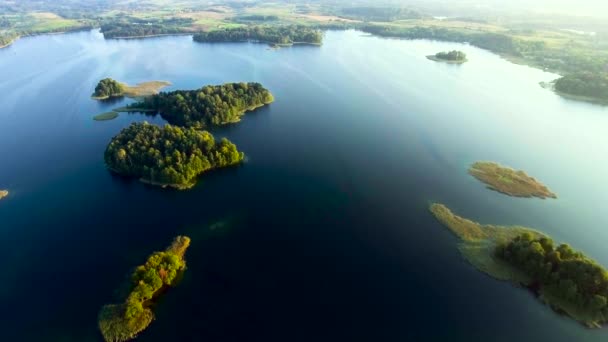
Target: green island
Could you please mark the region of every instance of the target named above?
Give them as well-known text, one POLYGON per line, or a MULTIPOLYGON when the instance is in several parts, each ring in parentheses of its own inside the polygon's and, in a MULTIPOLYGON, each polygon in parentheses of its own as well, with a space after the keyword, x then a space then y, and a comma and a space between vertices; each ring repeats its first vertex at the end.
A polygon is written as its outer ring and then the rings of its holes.
POLYGON ((168 125, 161 127, 145 122, 141 123, 133 123, 113 138, 107 147, 104 157, 107 167, 112 171, 118 174, 129 177, 137 177, 142 182, 156 186, 176 188, 180 190, 189 189, 195 185, 198 176, 208 171, 239 164, 244 160, 244 153, 238 151, 236 145, 224 138, 217 143, 211 133, 190 128, 184 128, 168 125))
POLYGON ((543 199, 550 198, 557 198, 557 196, 553 193, 544 185, 534 178, 529 176, 523 171, 505 167, 493 162, 476 162, 468 170, 469 174, 487 185, 489 189, 511 196, 518 197, 535 197, 543 199))
POLYGON ((245 113, 274 102, 272 94, 259 83, 228 83, 222 85, 206 86, 196 90, 180 90, 169 92, 165 92, 147 97, 140 102, 134 103, 124 108, 115 109, 115 111, 127 109, 132 112, 157 112, 171 124, 180 126, 201 128, 213 125, 223 125, 238 122, 245 113))
POLYGON ((444 62, 452 64, 462 64, 468 61, 467 57, 465 53, 461 51, 453 50, 454 51, 436 53, 435 55, 430 55, 426 57, 430 60, 444 62))
POLYGON ((465 259, 477 269, 497 279, 511 282, 528 288, 538 295, 539 299, 556 311, 565 314, 590 328, 598 328, 608 320, 608 271, 601 265, 565 244, 555 245, 551 238, 540 232, 526 227, 484 225, 458 216, 441 204, 431 204, 430 210, 437 220, 462 240, 458 243, 458 249, 465 259))
POLYGON ((109 111, 111 112, 107 112, 96 115, 93 118, 93 120, 98 121, 107 121, 112 120, 118 117, 119 115, 119 113, 115 111, 109 111))
POLYGON ((151 307, 156 299, 169 287, 175 286, 180 274, 186 269, 185 253, 190 244, 190 237, 178 236, 165 251, 156 252, 149 256, 145 264, 137 267, 131 276, 131 287, 129 295, 122 304, 110 304, 103 306, 98 315, 98 326, 105 341, 110 342, 121 342, 133 339, 150 325, 154 317, 151 307))
POLYGON ((124 96, 133 98, 153 95, 158 94, 161 89, 172 84, 170 82, 162 81, 155 81, 143 82, 133 86, 128 85, 109 78, 99 81, 92 96, 94 99, 101 100, 107 99, 113 97, 122 97, 124 96))
POLYGON ((278 46, 289 46, 295 44, 307 44, 320 45, 323 39, 323 35, 321 31, 316 29, 300 25, 292 25, 288 26, 263 26, 239 27, 198 33, 193 36, 193 40, 197 42, 248 42, 246 41, 266 43, 278 46))
POLYGON ((0 190, 0 200, 8 196, 9 194, 10 193, 6 190, 0 190))

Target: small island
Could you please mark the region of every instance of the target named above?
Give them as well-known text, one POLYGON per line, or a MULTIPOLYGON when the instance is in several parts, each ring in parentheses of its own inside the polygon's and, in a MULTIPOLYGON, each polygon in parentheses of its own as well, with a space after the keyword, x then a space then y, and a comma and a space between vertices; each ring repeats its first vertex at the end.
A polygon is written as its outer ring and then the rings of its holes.
POLYGON ((175 188, 181 190, 188 189, 194 186, 199 175, 211 170, 237 165, 244 160, 244 153, 237 150, 237 146, 224 138, 217 143, 211 133, 190 128, 184 128, 168 125, 162 127, 145 123, 133 123, 113 138, 107 147, 104 158, 107 166, 113 172, 128 177, 137 177, 142 182, 157 186, 175 188))
POLYGON ((9 195, 9 192, 6 190, 0 190, 0 200, 1 200, 9 195))
POLYGON ((489 189, 514 197, 527 197, 525 198, 535 197, 543 199, 550 198, 557 198, 557 196, 553 193, 544 185, 534 178, 527 175, 524 171, 511 169, 492 162, 476 162, 470 168, 468 172, 474 177, 487 185, 489 189))
POLYGON ((296 44, 300 44, 321 45, 323 40, 323 33, 319 30, 310 27, 299 25, 287 25, 285 26, 261 26, 241 27, 217 30, 195 34, 192 39, 196 42, 212 43, 217 42, 255 42, 266 43, 275 46, 290 46, 296 44))
POLYGON ((134 86, 130 86, 126 84, 117 81, 110 78, 105 78, 98 83, 92 96, 93 99, 100 100, 108 99, 114 97, 122 97, 124 96, 133 98, 142 97, 158 94, 162 88, 163 88, 172 84, 170 82, 162 81, 153 81, 140 83, 134 86))
POLYGON ((427 58, 431 60, 436 61, 444 62, 452 64, 462 64, 468 61, 467 57, 465 53, 461 51, 454 50, 447 52, 440 52, 434 55, 427 56, 427 58))
POLYGON ((96 121, 107 121, 112 120, 118 117, 119 115, 119 113, 115 111, 109 111, 111 112, 102 113, 94 116, 93 119, 96 121))
POLYGON ((137 267, 131 277, 131 290, 125 301, 120 304, 111 304, 103 306, 99 313, 98 320, 98 325, 103 337, 106 342, 122 342, 136 338, 138 334, 147 328, 154 319, 154 315, 150 307, 166 288, 176 285, 179 275, 186 269, 185 253, 191 243, 190 238, 179 235, 165 251, 153 253, 148 259, 145 264, 137 267))
POLYGON ((228 83, 222 85, 208 86, 195 90, 180 90, 169 92, 165 92, 147 97, 141 101, 130 105, 125 108, 119 108, 114 111, 125 110, 135 112, 159 112, 162 118, 174 125, 189 127, 202 128, 215 125, 223 125, 238 122, 245 113, 274 102, 274 96, 259 83, 228 83))
POLYGON ((528 288, 538 295, 539 299, 559 313, 563 313, 590 328, 598 328, 608 321, 608 271, 601 265, 565 244, 556 245, 549 237, 542 233, 527 227, 482 225, 476 222, 457 216, 442 204, 432 204, 429 209, 435 218, 462 240, 457 247, 465 259, 477 269, 497 279, 511 282, 528 288))

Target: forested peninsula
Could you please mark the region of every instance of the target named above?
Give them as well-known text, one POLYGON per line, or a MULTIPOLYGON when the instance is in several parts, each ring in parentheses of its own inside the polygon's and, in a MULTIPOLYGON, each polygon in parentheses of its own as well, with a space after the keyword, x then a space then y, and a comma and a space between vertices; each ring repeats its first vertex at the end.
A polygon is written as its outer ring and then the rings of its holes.
POLYGON ((283 46, 287 46, 295 44, 311 44, 318 45, 322 44, 323 38, 323 34, 320 30, 300 25, 286 25, 284 26, 258 26, 231 28, 199 33, 193 36, 193 40, 197 42, 246 42, 248 41, 266 43, 273 45, 283 46))
POLYGON ((238 164, 244 160, 244 153, 239 151, 236 146, 225 138, 216 143, 212 134, 192 128, 184 128, 168 125, 161 127, 144 122, 131 124, 112 139, 106 149, 104 157, 106 165, 110 170, 123 176, 139 178, 141 182, 164 187, 172 187, 178 189, 188 189, 195 185, 198 176, 208 171, 238 164))
POLYGON ((149 256, 145 264, 137 267, 131 277, 131 290, 124 302, 120 304, 111 304, 103 306, 98 315, 98 325, 103 337, 106 342, 122 342, 136 338, 138 334, 147 328, 155 317, 150 307, 155 299, 168 287, 176 285, 176 281, 187 266, 184 257, 191 241, 189 237, 178 236, 166 250, 161 252, 156 252, 149 256))
POLYGON ((554 89, 557 93, 566 97, 571 97, 575 99, 592 102, 596 102, 604 104, 608 104, 608 74, 605 73, 580 72, 582 73, 573 74, 564 76, 558 79, 554 83, 554 89))
POLYGON ((439 52, 434 55, 430 55, 426 57, 431 60, 436 61, 444 62, 454 64, 461 64, 467 62, 467 57, 465 53, 461 51, 454 50, 449 52, 439 52))
POLYGON ((161 81, 152 81, 140 83, 134 86, 130 86, 124 83, 122 83, 110 78, 103 79, 96 85, 95 90, 92 96, 95 99, 102 100, 114 97, 122 97, 124 96, 133 98, 153 95, 158 93, 164 87, 171 85, 171 82, 161 81))
POLYGON ((556 198, 558 197, 544 185, 534 178, 528 175, 523 171, 510 168, 491 162, 475 162, 469 169, 469 174, 487 185, 489 189, 511 196, 518 197, 535 197, 543 199, 548 198, 556 198))
POLYGON ((429 209, 435 218, 461 239, 458 248, 465 259, 479 270, 497 279, 528 287, 538 295, 539 299, 558 312, 563 313, 589 327, 597 328, 608 321, 608 271, 601 265, 565 244, 556 245, 549 237, 533 229, 516 226, 509 227, 503 226, 483 225, 455 215, 443 204, 432 204, 429 209))
POLYGON ((238 122, 244 113, 274 102, 274 96, 259 83, 228 83, 223 85, 206 86, 196 90, 181 90, 162 93, 144 98, 142 101, 127 106, 126 110, 137 111, 156 111, 171 124, 181 126, 200 128, 216 125, 221 125, 238 122))

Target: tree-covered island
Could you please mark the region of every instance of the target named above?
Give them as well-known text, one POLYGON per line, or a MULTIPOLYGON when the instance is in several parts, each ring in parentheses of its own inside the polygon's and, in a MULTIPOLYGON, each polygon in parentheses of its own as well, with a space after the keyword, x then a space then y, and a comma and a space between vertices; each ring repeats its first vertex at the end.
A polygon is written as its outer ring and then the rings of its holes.
POLYGON ((122 83, 110 78, 106 78, 98 82, 92 95, 94 99, 102 100, 114 97, 122 97, 124 96, 133 98, 153 95, 158 93, 164 87, 171 85, 171 82, 161 81, 155 81, 143 82, 133 86, 122 83))
POLYGON ((112 139, 106 149, 104 158, 107 166, 113 172, 129 177, 136 177, 145 183, 165 187, 169 186, 178 189, 188 189, 195 185, 198 176, 208 171, 238 164, 244 160, 244 153, 239 151, 236 146, 225 138, 216 143, 212 134, 192 128, 184 128, 168 125, 161 127, 144 122, 131 124, 112 139))
POLYGON ((511 169, 492 162, 475 162, 469 169, 469 174, 487 185, 489 189, 511 196, 518 197, 535 197, 543 199, 548 198, 557 198, 557 196, 553 193, 544 185, 534 178, 526 174, 524 171, 511 169))
POLYGON ((0 200, 8 196, 9 194, 10 193, 6 190, 0 190, 0 200))
POLYGON ((565 244, 556 245, 549 237, 535 230, 517 226, 503 226, 483 225, 455 215, 446 206, 439 204, 432 204, 430 210, 435 218, 461 239, 458 248, 465 259, 479 270, 497 279, 528 287, 536 293, 542 301, 558 312, 563 313, 589 327, 596 328, 608 321, 608 271, 601 265, 565 244))
POLYGON ((309 44, 318 45, 322 44, 323 38, 323 33, 317 29, 301 25, 284 25, 282 26, 259 26, 241 27, 224 29, 198 33, 193 36, 193 40, 197 42, 257 42, 280 46, 289 46, 295 44, 309 44))
POLYGON ((436 53, 435 55, 430 55, 426 57, 429 59, 435 61, 439 61, 454 64, 462 64, 468 61, 467 57, 465 53, 461 51, 453 50, 454 51, 436 53))
POLYGON ((150 307, 163 290, 171 286, 175 286, 178 275, 186 269, 185 253, 190 244, 190 238, 183 236, 178 236, 166 250, 161 252, 156 252, 149 256, 145 264, 137 267, 131 277, 131 287, 129 295, 122 304, 111 304, 103 306, 98 315, 98 325, 103 337, 106 342, 121 342, 133 339, 141 332, 147 328, 155 317, 150 307))
POLYGON ((259 83, 229 83, 222 85, 208 86, 195 90, 181 90, 162 93, 144 98, 142 101, 127 106, 127 111, 130 107, 133 112, 142 111, 156 111, 171 124, 181 126, 200 128, 216 125, 221 125, 238 122, 245 113, 271 103, 275 100, 272 94, 259 83))

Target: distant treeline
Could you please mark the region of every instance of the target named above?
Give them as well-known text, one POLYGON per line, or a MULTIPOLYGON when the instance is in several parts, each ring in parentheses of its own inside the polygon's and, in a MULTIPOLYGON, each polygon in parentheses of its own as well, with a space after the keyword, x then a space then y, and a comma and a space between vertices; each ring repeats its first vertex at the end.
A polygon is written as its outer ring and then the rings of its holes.
POLYGON ((193 36, 195 42, 238 42, 253 41, 284 45, 298 43, 321 44, 323 39, 323 33, 318 29, 302 26, 291 25, 289 26, 263 26, 245 27, 225 29, 207 32, 202 32, 193 36))
POLYGON ((538 41, 525 41, 516 39, 506 34, 485 32, 475 32, 468 33, 444 28, 426 27, 403 28, 377 25, 368 25, 359 28, 365 32, 381 36, 392 37, 396 37, 408 39, 425 39, 454 42, 467 43, 477 47, 499 53, 504 53, 516 56, 521 56, 526 52, 531 50, 542 49, 545 43, 538 41))
POLYGON ((142 19, 129 17, 118 20, 105 23, 101 25, 101 31, 106 39, 117 38, 142 37, 149 36, 171 34, 177 34, 189 32, 188 26, 192 24, 192 19, 188 18, 151 19, 142 19))
POLYGON ((233 18, 237 21, 253 21, 257 22, 262 21, 274 21, 279 20, 279 17, 275 15, 242 15, 244 16, 240 16, 233 18))
POLYGON ((131 104, 129 108, 155 110, 159 112, 162 117, 170 123, 175 125, 200 128, 215 125, 220 125, 238 121, 245 112, 272 102, 274 99, 271 93, 259 83, 229 83, 224 85, 208 86, 195 90, 180 90, 169 92, 165 92, 147 97, 142 102, 131 104))
POLYGON ((420 13, 406 8, 384 7, 351 7, 347 8, 343 8, 340 12, 340 16, 345 18, 366 21, 388 22, 392 21, 408 19, 418 19, 423 17, 420 13))

